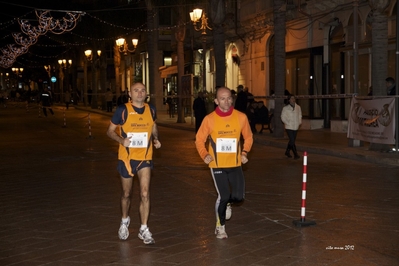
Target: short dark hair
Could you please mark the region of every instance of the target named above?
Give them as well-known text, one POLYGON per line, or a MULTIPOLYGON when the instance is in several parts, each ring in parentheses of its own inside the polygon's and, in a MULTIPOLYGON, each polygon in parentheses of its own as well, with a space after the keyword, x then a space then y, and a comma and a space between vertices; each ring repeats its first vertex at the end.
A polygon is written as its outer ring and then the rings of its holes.
POLYGON ((393 84, 395 83, 395 79, 391 77, 387 77, 389 78, 386 78, 386 82, 389 82, 393 84))
POLYGON ((287 96, 287 100, 288 100, 292 97, 296 98, 294 94, 288 94, 287 96))

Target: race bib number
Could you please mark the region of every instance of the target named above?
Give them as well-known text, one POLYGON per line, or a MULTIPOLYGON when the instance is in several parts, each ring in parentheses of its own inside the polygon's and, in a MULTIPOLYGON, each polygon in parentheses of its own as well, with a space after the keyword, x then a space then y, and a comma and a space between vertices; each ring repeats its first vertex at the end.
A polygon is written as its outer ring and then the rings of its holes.
POLYGON ((216 152, 219 153, 236 153, 237 151, 237 140, 234 138, 217 138, 216 141, 216 152))
POLYGON ((129 132, 128 134, 127 132, 127 137, 130 138, 130 142, 131 140, 129 147, 132 148, 146 148, 148 144, 148 133, 141 133, 135 132, 133 133, 129 132))

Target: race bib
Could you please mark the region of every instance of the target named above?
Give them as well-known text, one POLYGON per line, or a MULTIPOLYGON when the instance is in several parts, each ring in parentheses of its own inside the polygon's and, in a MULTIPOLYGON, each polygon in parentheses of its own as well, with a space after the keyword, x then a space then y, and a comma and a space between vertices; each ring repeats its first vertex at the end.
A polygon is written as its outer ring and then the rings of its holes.
POLYGON ((237 140, 234 138, 217 138, 216 141, 216 152, 219 153, 236 153, 237 151, 237 140))
POLYGON ((132 133, 131 132, 127 133, 127 138, 131 137, 130 140, 131 141, 129 147, 132 148, 146 148, 148 144, 148 134, 147 132, 143 133, 137 132, 132 133))

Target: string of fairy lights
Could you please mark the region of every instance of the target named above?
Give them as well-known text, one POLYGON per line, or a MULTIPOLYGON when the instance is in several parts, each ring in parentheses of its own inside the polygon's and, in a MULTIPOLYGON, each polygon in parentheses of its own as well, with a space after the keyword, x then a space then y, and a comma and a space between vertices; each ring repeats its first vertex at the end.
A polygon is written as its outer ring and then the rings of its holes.
MULTIPOLYGON (((14 32, 4 36, 0 39, 4 40, 12 36, 14 42, 0 48, 0 67, 7 68, 11 67, 19 56, 28 53, 35 57, 46 59, 57 58, 68 50, 74 46, 85 46, 90 42, 97 42, 113 40, 119 36, 97 38, 86 35, 79 34, 72 31, 77 25, 81 17, 85 16, 105 25, 115 28, 121 29, 125 32, 124 35, 127 36, 135 32, 171 31, 180 26, 179 25, 160 27, 156 29, 148 29, 146 23, 134 28, 112 23, 85 12, 79 11, 43 10, 35 10, 27 13, 19 18, 15 18, 6 22, 0 23, 0 30, 3 30, 18 23, 21 32, 14 32), (29 52, 29 46, 36 45, 46 48, 50 48, 69 47, 69 48, 56 55, 40 55, 29 52), (60 35, 65 33, 69 33, 84 41, 77 43, 70 43, 56 39, 46 33, 52 33, 56 35, 60 35), (38 39, 44 36, 58 44, 37 44, 38 39), (26 18, 33 13, 36 15, 35 24, 26 18), (56 18, 50 14, 52 12, 63 13, 64 15, 60 18, 56 18)), ((33 65, 38 65, 38 63, 31 60, 24 59, 33 65)), ((184 26, 188 24, 190 22, 185 22, 184 26)), ((154 13, 154 17, 158 14, 154 13)))

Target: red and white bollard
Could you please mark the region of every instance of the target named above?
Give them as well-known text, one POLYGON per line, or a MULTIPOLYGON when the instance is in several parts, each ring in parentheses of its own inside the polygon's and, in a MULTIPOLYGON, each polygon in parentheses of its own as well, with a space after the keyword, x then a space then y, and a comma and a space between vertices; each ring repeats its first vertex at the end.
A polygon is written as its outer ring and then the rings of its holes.
POLYGON ((88 122, 89 134, 88 139, 93 139, 94 138, 91 133, 91 127, 90 112, 88 115, 88 122))
POLYGON ((66 120, 65 107, 63 110, 63 126, 61 127, 65 128, 66 126, 66 120))
POLYGON ((294 220, 293 223, 298 227, 314 225, 317 224, 313 221, 306 221, 305 217, 306 207, 306 195, 307 175, 307 154, 306 150, 303 154, 303 176, 302 191, 302 195, 301 214, 301 219, 299 220, 294 220))

